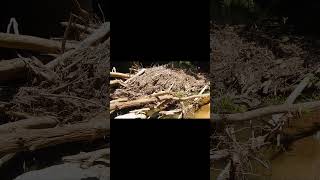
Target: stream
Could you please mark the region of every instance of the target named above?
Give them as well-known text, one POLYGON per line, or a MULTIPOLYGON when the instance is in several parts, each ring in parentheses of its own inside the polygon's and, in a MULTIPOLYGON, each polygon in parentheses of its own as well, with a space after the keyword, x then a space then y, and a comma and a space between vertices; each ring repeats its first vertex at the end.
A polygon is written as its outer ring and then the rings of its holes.
MULTIPOLYGON (((260 165, 256 167, 258 169, 256 173, 248 176, 248 180, 320 180, 320 131, 311 136, 306 137, 298 140, 292 143, 287 150, 287 151, 278 155, 272 159, 270 159, 271 165, 271 169, 269 170, 259 168, 260 165)), ((296 118, 290 122, 293 128, 299 128, 306 124, 311 123, 320 123, 320 110, 315 112, 309 113, 301 118, 296 118)), ((215 180, 220 172, 219 170, 211 170, 211 180, 215 180)))
POLYGON ((194 117, 196 119, 210 119, 210 104, 211 103, 207 104, 201 107, 199 110, 195 112, 194 117))

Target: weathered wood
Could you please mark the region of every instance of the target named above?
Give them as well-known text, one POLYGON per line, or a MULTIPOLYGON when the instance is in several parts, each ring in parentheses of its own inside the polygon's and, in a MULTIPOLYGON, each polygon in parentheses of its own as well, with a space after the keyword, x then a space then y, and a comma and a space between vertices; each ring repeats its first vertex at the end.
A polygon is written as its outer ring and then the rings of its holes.
POLYGON ((89 47, 101 41, 106 37, 107 37, 110 31, 110 24, 111 23, 107 22, 103 24, 102 24, 100 28, 96 30, 95 31, 94 33, 89 36, 84 40, 74 49, 67 52, 66 52, 52 61, 45 65, 49 68, 52 69, 53 69, 60 64, 63 64, 64 61, 75 54, 79 53, 79 52, 85 48, 89 47))
POLYGON ((14 157, 16 156, 16 153, 12 153, 5 155, 1 158, 0 159, 0 168, 14 157))
POLYGON ((171 95, 165 95, 167 96, 151 97, 145 97, 130 101, 124 102, 120 102, 110 103, 110 111, 123 109, 131 107, 135 107, 140 106, 151 103, 155 102, 169 99, 173 99, 173 96, 171 95))
POLYGON ((42 148, 47 147, 53 146, 65 143, 72 142, 91 141, 96 139, 103 138, 106 136, 110 129, 110 119, 106 118, 107 117, 106 112, 104 112, 91 119, 89 122, 65 126, 57 128, 39 129, 20 129, 13 133, 1 134, 0 139, 0 154, 4 154, 30 150, 31 151, 42 148))
POLYGON ((145 72, 146 69, 141 69, 139 72, 128 79, 124 82, 125 84, 131 81, 145 72))
MULTIPOLYGON (((72 23, 71 26, 78 29, 82 30, 88 33, 93 33, 94 31, 94 29, 89 27, 84 26, 79 24, 72 23)), ((61 22, 60 24, 65 27, 69 26, 68 25, 68 22, 61 22)))
MULTIPOLYGON (((293 104, 294 102, 297 98, 302 92, 309 83, 310 81, 314 76, 313 74, 308 74, 299 84, 295 89, 289 96, 286 100, 285 104, 293 104)), ((284 114, 282 113, 280 114, 278 114, 272 115, 272 119, 273 121, 278 122, 284 114)))
POLYGON ((110 86, 117 86, 118 85, 125 86, 125 85, 122 80, 111 80, 110 82, 110 86))
POLYGON ((121 78, 126 79, 132 77, 128 74, 116 72, 110 72, 110 77, 115 78, 121 78))
POLYGON ((312 110, 316 109, 320 109, 320 101, 316 101, 312 102, 303 103, 295 104, 291 104, 275 105, 262 108, 242 113, 226 114, 212 114, 211 117, 211 121, 214 122, 222 121, 231 122, 241 122, 245 121, 254 120, 259 117, 265 116, 278 113, 292 112, 304 109, 312 110))
POLYGON ((104 148, 106 149, 101 149, 96 151, 88 152, 82 152, 78 154, 69 156, 62 157, 64 158, 61 159, 65 162, 81 162, 81 161, 89 159, 93 157, 102 156, 110 154, 110 148, 104 148))
POLYGON ((18 79, 26 77, 26 73, 27 63, 25 62, 30 62, 31 60, 32 59, 24 58, 16 58, 14 59, 8 60, 4 60, 0 61, 0 81, 5 81, 18 79))
POLYGON ((42 62, 36 59, 22 58, 14 58, 16 59, 4 60, 0 61, 0 81, 7 81, 11 80, 22 79, 26 77, 28 72, 28 70, 33 72, 36 76, 42 77, 44 79, 48 81, 54 81, 57 77, 57 75, 52 71, 42 64, 42 62))
POLYGON ((198 103, 202 105, 206 103, 210 100, 210 94, 194 95, 186 97, 178 98, 180 97, 175 97, 171 95, 162 95, 165 94, 169 93, 167 92, 159 92, 159 94, 157 93, 149 96, 141 97, 137 99, 129 101, 123 102, 111 102, 110 105, 110 111, 123 109, 127 108, 140 106, 151 103, 159 101, 171 99, 179 101, 184 101, 197 98, 202 98, 203 101, 198 103))
MULTIPOLYGON (((37 37, 24 35, 20 35, 4 33, 0 33, 0 47, 27 50, 50 53, 59 53, 61 49, 61 43, 56 41, 37 37)), ((68 50, 76 47, 73 46, 75 45, 68 44, 66 44, 66 49, 68 50)))
POLYGON ((15 122, 8 123, 1 125, 0 126, 0 134, 9 133, 14 132, 20 129, 38 129, 55 127, 58 123, 58 121, 53 118, 49 117, 32 117, 32 118, 20 120, 15 122))

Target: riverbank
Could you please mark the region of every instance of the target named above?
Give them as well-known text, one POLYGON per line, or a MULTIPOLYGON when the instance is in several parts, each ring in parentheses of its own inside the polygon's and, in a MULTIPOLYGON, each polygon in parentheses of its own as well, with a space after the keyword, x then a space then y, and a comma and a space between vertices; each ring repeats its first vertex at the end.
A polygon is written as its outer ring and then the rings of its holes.
POLYGON ((212 135, 211 154, 212 168, 216 174, 211 176, 218 179, 229 178, 241 179, 251 177, 259 178, 261 171, 255 167, 276 173, 266 150, 278 154, 288 150, 291 144, 304 137, 311 135, 319 130, 319 126, 305 123, 301 126, 293 127, 295 117, 305 117, 314 110, 320 107, 319 79, 320 57, 319 48, 302 36, 294 35, 294 33, 282 31, 279 22, 273 22, 260 27, 256 27, 243 25, 231 26, 212 25, 211 32, 211 82, 213 86, 211 90, 213 106, 211 106, 211 116, 214 126, 212 135))

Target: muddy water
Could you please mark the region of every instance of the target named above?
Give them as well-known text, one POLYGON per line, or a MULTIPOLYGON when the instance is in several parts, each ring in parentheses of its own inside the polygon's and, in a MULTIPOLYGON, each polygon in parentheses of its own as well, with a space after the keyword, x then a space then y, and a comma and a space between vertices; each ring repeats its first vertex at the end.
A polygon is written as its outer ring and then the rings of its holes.
MULTIPOLYGON (((291 144, 287 152, 281 154, 271 160, 271 170, 267 171, 261 171, 254 173, 256 175, 248 175, 248 179, 253 180, 320 180, 320 131, 319 131, 312 136, 311 136, 298 140, 291 144)), ((317 122, 320 123, 320 110, 304 116, 301 118, 297 118, 292 121, 292 126, 297 127, 302 127, 306 124, 313 123, 317 122)), ((211 170, 211 180, 215 180, 220 171, 216 170, 211 170)))
POLYGON ((210 119, 210 104, 211 103, 207 104, 201 107, 199 110, 195 112, 194 117, 196 119, 210 119))
MULTIPOLYGON (((287 152, 280 155, 271 161, 272 165, 272 176, 268 179, 291 180, 291 179, 298 180, 320 180, 320 131, 312 136, 307 137, 294 142, 290 147, 287 152)), ((315 122, 320 123, 320 111, 305 115, 304 117, 299 119, 295 119, 294 126, 300 127, 304 124, 315 123, 315 122)), ((260 178, 264 180, 269 178, 260 178)))

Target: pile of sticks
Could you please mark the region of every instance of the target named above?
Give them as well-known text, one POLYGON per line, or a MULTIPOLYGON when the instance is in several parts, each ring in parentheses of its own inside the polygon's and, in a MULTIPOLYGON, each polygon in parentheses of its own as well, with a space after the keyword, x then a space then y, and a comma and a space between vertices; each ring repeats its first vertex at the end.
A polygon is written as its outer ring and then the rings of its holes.
MULTIPOLYGON (((194 95, 185 97, 180 97, 174 96, 174 92, 171 92, 172 84, 170 88, 164 91, 157 92, 152 94, 134 98, 135 99, 123 98, 115 99, 110 101, 110 114, 114 113, 115 111, 124 110, 132 108, 139 108, 144 107, 141 109, 135 109, 126 114, 114 117, 122 119, 124 118, 133 119, 137 118, 142 119, 147 119, 153 117, 164 117, 166 116, 180 118, 189 118, 193 115, 187 109, 194 108, 191 104, 188 108, 183 106, 184 102, 189 101, 193 101, 199 106, 209 103, 210 99, 210 94, 202 94, 208 87, 208 85, 205 86, 198 95, 194 95), (173 101, 179 104, 182 104, 182 108, 170 110, 165 110, 168 106, 173 101), (152 105, 151 107, 147 105, 152 105)), ((110 87, 123 86, 127 86, 129 82, 133 80, 144 73, 146 69, 143 68, 135 74, 128 74, 116 72, 110 72, 110 77, 115 79, 110 81, 110 87)), ((196 109, 192 109, 193 113, 196 109)))

